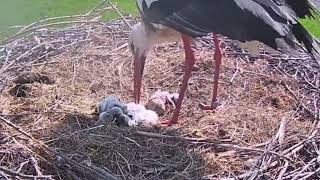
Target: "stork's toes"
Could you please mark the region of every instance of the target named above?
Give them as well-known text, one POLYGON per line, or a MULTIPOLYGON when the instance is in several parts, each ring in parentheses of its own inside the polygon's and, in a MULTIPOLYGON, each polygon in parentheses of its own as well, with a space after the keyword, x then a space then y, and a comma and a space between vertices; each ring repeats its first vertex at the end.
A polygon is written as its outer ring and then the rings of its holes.
POLYGON ((160 125, 163 126, 173 126, 171 125, 176 124, 171 120, 163 120, 165 121, 161 121, 160 125))
POLYGON ((217 101, 215 101, 210 104, 212 105, 207 105, 203 103, 200 103, 199 105, 200 109, 205 110, 213 110, 217 108, 217 107, 221 105, 222 104, 217 101))

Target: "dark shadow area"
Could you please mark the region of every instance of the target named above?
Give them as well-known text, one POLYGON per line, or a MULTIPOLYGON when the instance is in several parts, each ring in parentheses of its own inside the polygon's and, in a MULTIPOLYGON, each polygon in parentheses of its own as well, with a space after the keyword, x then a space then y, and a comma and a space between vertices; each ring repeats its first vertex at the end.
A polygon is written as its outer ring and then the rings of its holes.
MULTIPOLYGON (((112 124, 107 125, 103 127, 94 127, 96 117, 92 116, 77 115, 69 114, 64 117, 60 124, 46 132, 47 136, 52 140, 47 140, 49 146, 53 149, 55 149, 64 156, 69 158, 82 165, 99 168, 121 179, 201 179, 204 175, 204 170, 205 162, 193 149, 194 144, 189 142, 167 138, 164 134, 172 136, 179 136, 180 133, 178 129, 172 130, 165 130, 153 128, 120 128, 112 124), (140 134, 144 132, 147 134, 140 134)), ((58 174, 65 179, 74 179, 76 177, 88 179, 87 175, 77 171, 77 167, 71 167, 66 164, 61 163, 63 159, 57 160, 53 162, 57 169, 50 166, 46 168, 49 174, 58 174)), ((90 179, 95 178, 93 175, 90 179)))

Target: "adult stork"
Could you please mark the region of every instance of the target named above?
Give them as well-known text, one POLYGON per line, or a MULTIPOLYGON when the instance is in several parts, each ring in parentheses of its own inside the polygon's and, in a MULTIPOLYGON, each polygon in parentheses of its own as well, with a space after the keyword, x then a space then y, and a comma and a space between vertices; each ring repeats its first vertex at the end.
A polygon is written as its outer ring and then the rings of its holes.
POLYGON ((283 52, 289 54, 296 54, 299 47, 303 46, 305 50, 311 54, 320 63, 320 50, 318 43, 306 29, 299 23, 298 19, 308 17, 319 20, 319 12, 311 1, 307 0, 137 0, 136 3, 142 17, 142 21, 133 26, 129 39, 130 48, 134 58, 134 99, 137 104, 140 100, 140 92, 145 61, 148 53, 155 44, 167 41, 177 41, 181 36, 184 45, 185 55, 185 72, 176 107, 172 119, 164 123, 171 125, 177 123, 180 110, 187 86, 195 60, 190 44, 192 38, 200 37, 212 33, 215 49, 214 60, 215 58, 215 67, 212 100, 210 106, 201 105, 201 109, 213 109, 217 107, 217 90, 222 53, 219 44, 219 40, 216 34, 220 34, 236 41, 241 45, 246 45, 241 47, 248 47, 249 53, 256 52, 255 44, 251 42, 260 42, 274 50, 283 52))

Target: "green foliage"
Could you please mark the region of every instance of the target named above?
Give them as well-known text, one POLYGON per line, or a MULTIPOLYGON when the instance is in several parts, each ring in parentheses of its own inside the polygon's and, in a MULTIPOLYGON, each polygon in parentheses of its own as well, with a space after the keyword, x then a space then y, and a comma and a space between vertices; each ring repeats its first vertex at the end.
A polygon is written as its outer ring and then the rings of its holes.
MULTIPOLYGON (((9 27, 20 25, 26 25, 38 20, 43 19, 50 17, 69 15, 79 14, 84 13, 96 6, 102 0, 1 0, 0 11, 0 32, 4 31, 9 27)), ((113 3, 120 7, 123 11, 134 14, 136 11, 135 0, 112 0, 113 3)), ((117 17, 117 13, 110 12, 103 15, 103 20, 109 20, 117 17)), ((1 37, 8 35, 14 31, 12 30, 4 34, 0 34, 1 37)))
POLYGON ((319 37, 320 37, 320 23, 319 21, 315 21, 310 19, 302 19, 301 22, 314 36, 319 37))
POLYGON ((10 26, 21 25, 25 25, 35 21, 49 17, 67 15, 77 14, 85 11, 95 6, 100 0, 1 0, 0 13, 0 28, 5 28, 10 26))
MULTIPOLYGON (((91 9, 102 0, 1 0, 0 11, 0 32, 4 30, 9 27, 19 25, 26 25, 32 22, 49 17, 57 16, 70 15, 84 13, 91 9)), ((127 12, 131 14, 137 14, 137 10, 135 4, 135 0, 112 0, 122 11, 127 12)), ((320 37, 320 23, 315 22, 309 19, 300 20, 315 36, 320 37)), ((118 17, 117 13, 113 12, 109 12, 103 15, 103 20, 108 20, 113 19, 118 17)))

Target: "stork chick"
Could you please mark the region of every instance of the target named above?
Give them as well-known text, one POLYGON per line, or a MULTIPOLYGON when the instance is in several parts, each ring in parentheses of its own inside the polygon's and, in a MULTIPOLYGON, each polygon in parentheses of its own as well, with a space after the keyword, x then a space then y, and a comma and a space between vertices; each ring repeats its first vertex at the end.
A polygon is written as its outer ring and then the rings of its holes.
POLYGON ((157 90, 151 97, 150 97, 147 104, 146 105, 146 109, 152 110, 156 112, 159 115, 163 115, 167 109, 171 107, 175 108, 175 105, 178 99, 179 95, 178 93, 170 93, 166 91, 157 90))
POLYGON ((114 122, 119 126, 129 124, 127 123, 131 120, 127 114, 127 107, 122 103, 116 97, 112 96, 108 96, 99 104, 97 110, 98 108, 99 117, 98 122, 97 120, 96 125, 103 125, 109 122, 114 122))
POLYGON ((133 103, 130 103, 126 104, 129 117, 131 117, 131 121, 129 122, 129 126, 136 126, 140 125, 147 126, 153 126, 158 124, 159 122, 159 118, 157 113, 151 110, 147 110, 143 105, 132 102, 133 103))
POLYGON ((109 110, 101 113, 100 112, 99 119, 96 123, 96 125, 104 125, 109 122, 113 122, 118 126, 127 126, 131 120, 129 116, 124 113, 119 107, 114 107, 109 110))

